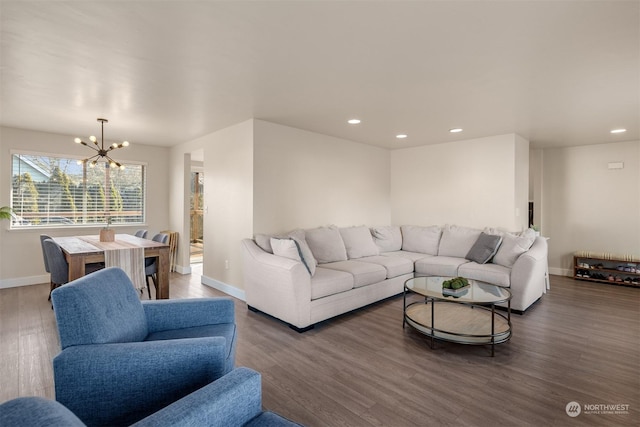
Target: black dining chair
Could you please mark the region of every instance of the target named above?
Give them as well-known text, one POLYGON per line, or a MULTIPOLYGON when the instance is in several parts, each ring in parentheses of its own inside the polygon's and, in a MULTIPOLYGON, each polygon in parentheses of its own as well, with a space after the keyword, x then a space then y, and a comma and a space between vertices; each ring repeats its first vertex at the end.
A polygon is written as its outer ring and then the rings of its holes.
MULTIPOLYGON (((149 297, 151 300, 150 287, 149 280, 152 280, 156 291, 156 296, 158 291, 157 280, 157 258, 153 257, 154 258, 145 258, 145 271, 147 286, 149 297)), ((152 239, 154 241, 166 244, 169 238, 169 235, 163 233, 159 233, 154 235, 152 239)))

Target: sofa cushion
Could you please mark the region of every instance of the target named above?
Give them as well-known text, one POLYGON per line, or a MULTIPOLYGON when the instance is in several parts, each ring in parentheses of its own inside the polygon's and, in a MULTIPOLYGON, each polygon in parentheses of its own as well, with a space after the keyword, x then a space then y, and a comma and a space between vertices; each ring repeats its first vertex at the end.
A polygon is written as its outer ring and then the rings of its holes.
POLYGON ((414 265, 413 261, 407 258, 396 256, 385 256, 377 255, 379 256, 364 257, 357 260, 361 262, 368 262, 383 266, 387 271, 386 279, 392 278, 414 272, 414 265))
POLYGON ((441 256, 465 258, 468 253, 477 240, 481 233, 481 230, 453 225, 446 225, 443 229, 438 251, 437 255, 441 256))
POLYGON ((351 259, 355 259, 370 256, 374 256, 379 254, 379 249, 375 244, 369 228, 364 226, 356 226, 352 227, 340 228, 339 231, 345 246, 348 258, 351 259))
POLYGON ((434 255, 428 255, 423 253, 413 252, 401 250, 402 251, 386 252, 379 254, 382 256, 396 257, 400 257, 405 258, 409 260, 413 263, 418 260, 427 257, 431 257, 434 255))
POLYGON ((316 274, 311 279, 311 299, 313 300, 352 289, 354 285, 354 279, 353 275, 346 272, 325 268, 319 267, 316 270, 316 274))
POLYGON ((510 277, 511 269, 500 265, 488 263, 486 264, 479 264, 475 262, 469 262, 459 266, 458 271, 458 275, 469 279, 477 280, 504 287, 510 287, 510 277))
POLYGON ((371 228, 371 232, 374 242, 379 249, 381 253, 384 252, 398 251, 402 249, 402 234, 399 226, 384 226, 380 227, 375 227, 371 228))
POLYGON ((458 270, 459 266, 469 262, 469 261, 463 258, 440 256, 433 257, 426 257, 416 261, 415 264, 415 273, 418 274, 433 276, 447 276, 454 277, 459 275, 458 270))
POLYGON ((433 226, 425 227, 419 226, 403 225, 401 227, 402 239, 402 250, 406 251, 415 252, 432 255, 438 255, 438 247, 440 242, 442 231, 439 226, 433 226))
POLYGON ((354 283, 353 287, 356 288, 380 282, 386 279, 387 271, 383 266, 365 262, 355 261, 350 260, 348 261, 342 261, 323 264, 323 268, 332 269, 349 273, 354 276, 354 283))
POLYGON ((482 232, 474 244, 465 257, 467 259, 475 262, 479 264, 485 264, 495 255, 502 241, 502 236, 496 235, 492 235, 482 232))
POLYGON ((347 261, 347 255, 346 249, 338 228, 333 225, 328 227, 321 227, 305 230, 305 235, 306 241, 318 263, 321 264, 339 261, 347 261))
POLYGON ((498 234, 502 235, 503 240, 492 262, 496 264, 511 268, 519 256, 529 250, 533 244, 536 238, 534 230, 528 229, 519 234, 514 234, 493 229, 489 229, 489 234, 498 234))

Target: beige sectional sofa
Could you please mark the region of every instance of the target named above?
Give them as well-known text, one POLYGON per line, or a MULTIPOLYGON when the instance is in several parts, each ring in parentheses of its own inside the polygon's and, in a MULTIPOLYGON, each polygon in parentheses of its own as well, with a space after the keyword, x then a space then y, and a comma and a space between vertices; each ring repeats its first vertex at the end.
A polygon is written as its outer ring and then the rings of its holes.
POLYGON ((340 228, 333 226, 293 231, 285 235, 275 236, 260 235, 242 241, 244 264, 244 284, 246 301, 250 309, 266 313, 287 323, 296 330, 302 331, 312 327, 316 323, 400 293, 406 280, 418 275, 441 276, 461 276, 509 288, 512 294, 511 307, 515 312, 523 312, 546 292, 547 248, 546 238, 536 237, 532 229, 516 234, 494 229, 481 230, 453 225, 424 227, 407 225, 401 226, 368 227, 364 226, 340 228))

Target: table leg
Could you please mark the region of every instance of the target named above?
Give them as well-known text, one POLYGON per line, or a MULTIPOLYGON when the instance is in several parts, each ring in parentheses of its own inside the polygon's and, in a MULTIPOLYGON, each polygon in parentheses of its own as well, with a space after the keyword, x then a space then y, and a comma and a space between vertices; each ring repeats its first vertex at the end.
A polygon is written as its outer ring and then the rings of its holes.
POLYGON ((68 276, 69 282, 84 276, 85 274, 85 256, 70 256, 67 260, 69 265, 69 269, 68 276))
POLYGON ((495 304, 490 305, 492 309, 491 324, 491 357, 494 357, 495 351, 495 304))
POLYGON ((156 298, 159 299, 169 299, 169 278, 170 260, 169 247, 160 249, 158 258, 157 263, 157 270, 158 290, 156 298))
MULTIPOLYGON (((434 313, 435 299, 432 298, 431 301, 432 308, 431 313, 431 349, 435 348, 434 347, 434 333, 435 335, 434 328, 434 313)), ((427 297, 426 300, 428 300, 427 297)))

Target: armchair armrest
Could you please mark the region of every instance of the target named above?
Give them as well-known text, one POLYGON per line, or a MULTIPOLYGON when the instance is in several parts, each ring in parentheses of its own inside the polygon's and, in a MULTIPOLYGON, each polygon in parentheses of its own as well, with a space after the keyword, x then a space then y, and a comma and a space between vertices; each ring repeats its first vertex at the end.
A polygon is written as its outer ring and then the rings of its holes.
POLYGON ((210 426, 214 427, 241 426, 262 412, 261 403, 261 378, 259 373, 247 368, 237 368, 220 378, 135 424, 134 427, 183 426, 210 426))
POLYGON ((146 316, 149 333, 172 329, 177 329, 225 323, 235 323, 235 308, 232 298, 220 297, 218 298, 204 298, 177 300, 160 300, 142 301, 143 308, 146 316))
POLYGON ((65 349, 53 360, 56 399, 89 425, 128 425, 151 414, 199 388, 219 378, 226 372, 225 363, 226 358, 225 339, 220 336, 188 339, 72 346, 65 349))

